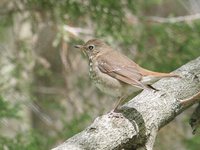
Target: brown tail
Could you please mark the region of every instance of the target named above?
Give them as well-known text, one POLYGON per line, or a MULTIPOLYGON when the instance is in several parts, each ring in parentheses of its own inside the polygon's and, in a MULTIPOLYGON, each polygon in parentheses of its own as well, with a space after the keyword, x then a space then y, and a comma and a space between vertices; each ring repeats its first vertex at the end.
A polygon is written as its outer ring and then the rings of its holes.
POLYGON ((139 67, 139 69, 143 76, 149 76, 147 75, 158 77, 179 77, 180 79, 180 76, 176 74, 172 73, 163 73, 151 71, 143 68, 139 67))

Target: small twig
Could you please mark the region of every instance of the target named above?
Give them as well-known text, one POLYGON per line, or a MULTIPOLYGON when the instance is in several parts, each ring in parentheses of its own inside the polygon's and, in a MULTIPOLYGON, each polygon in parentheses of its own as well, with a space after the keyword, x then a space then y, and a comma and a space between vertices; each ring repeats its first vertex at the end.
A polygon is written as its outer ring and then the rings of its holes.
POLYGON ((174 17, 167 18, 154 16, 150 17, 147 18, 148 21, 156 22, 161 23, 172 23, 185 22, 189 22, 200 19, 200 13, 198 13, 196 14, 184 16, 174 17))
POLYGON ((189 98, 182 100, 180 100, 181 105, 185 106, 193 103, 196 101, 200 100, 200 92, 197 93, 189 98))
POLYGON ((41 64, 45 69, 49 69, 51 66, 50 62, 45 58, 40 56, 37 56, 36 58, 39 64, 41 64))
POLYGON ((86 29, 78 27, 74 27, 67 25, 63 25, 63 29, 68 32, 74 35, 75 36, 79 36, 79 34, 88 34, 86 35, 92 34, 92 30, 90 29, 86 29))
POLYGON ((61 45, 62 43, 61 47, 62 45, 60 52, 60 56, 64 69, 65 72, 69 72, 67 71, 72 69, 72 65, 69 59, 68 52, 68 45, 65 41, 63 37, 62 41, 61 45))

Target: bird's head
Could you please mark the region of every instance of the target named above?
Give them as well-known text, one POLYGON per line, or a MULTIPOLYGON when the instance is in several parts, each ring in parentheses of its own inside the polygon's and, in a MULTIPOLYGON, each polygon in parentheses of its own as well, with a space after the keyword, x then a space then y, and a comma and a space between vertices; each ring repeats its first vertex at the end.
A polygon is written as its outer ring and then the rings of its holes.
POLYGON ((86 53, 89 58, 95 57, 99 52, 102 52, 107 50, 108 49, 109 49, 108 45, 102 41, 98 39, 92 39, 88 41, 83 45, 75 45, 75 48, 81 49, 84 53, 86 53))

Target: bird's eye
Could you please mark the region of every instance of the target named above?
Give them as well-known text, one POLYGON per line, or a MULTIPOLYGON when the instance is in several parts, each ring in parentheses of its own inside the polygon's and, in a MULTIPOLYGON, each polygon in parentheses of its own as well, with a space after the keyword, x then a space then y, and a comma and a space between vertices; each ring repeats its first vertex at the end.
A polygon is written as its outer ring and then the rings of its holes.
POLYGON ((90 50, 93 50, 94 49, 94 45, 92 45, 88 46, 89 51, 90 50))

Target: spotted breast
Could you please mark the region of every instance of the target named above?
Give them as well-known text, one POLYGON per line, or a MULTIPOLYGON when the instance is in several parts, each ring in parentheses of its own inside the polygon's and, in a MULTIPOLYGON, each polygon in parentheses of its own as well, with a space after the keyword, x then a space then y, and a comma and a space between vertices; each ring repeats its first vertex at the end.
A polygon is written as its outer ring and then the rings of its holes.
POLYGON ((115 97, 120 97, 127 93, 127 92, 130 93, 130 90, 128 90, 133 88, 132 86, 130 89, 130 86, 124 87, 124 83, 106 74, 101 72, 98 67, 97 61, 93 60, 89 60, 89 75, 96 87, 102 91, 103 92, 115 97), (123 89, 125 90, 122 90, 123 89))

